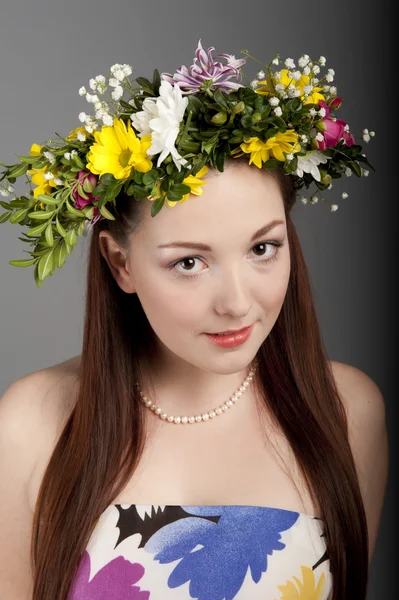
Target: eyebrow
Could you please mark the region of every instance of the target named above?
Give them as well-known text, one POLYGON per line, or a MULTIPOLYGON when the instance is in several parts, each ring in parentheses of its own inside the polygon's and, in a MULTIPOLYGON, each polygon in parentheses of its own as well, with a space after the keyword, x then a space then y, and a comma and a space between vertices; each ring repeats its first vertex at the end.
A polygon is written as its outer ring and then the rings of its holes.
MULTIPOLYGON (((157 247, 160 248, 178 248, 182 247, 187 248, 191 248, 203 251, 213 251, 209 245, 199 242, 179 241, 166 244, 162 244, 157 247)), ((255 232, 251 238, 251 242, 268 233, 272 229, 278 225, 284 224, 284 221, 275 219, 255 232)))

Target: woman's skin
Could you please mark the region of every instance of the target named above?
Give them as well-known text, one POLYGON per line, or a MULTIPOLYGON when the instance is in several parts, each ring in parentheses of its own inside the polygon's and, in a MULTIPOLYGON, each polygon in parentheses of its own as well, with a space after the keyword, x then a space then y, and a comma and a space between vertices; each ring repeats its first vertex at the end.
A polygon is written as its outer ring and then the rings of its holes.
MULTIPOLYGON (((157 353, 145 367, 144 392, 169 415, 180 416, 202 414, 225 402, 242 383, 259 348, 274 326, 283 304, 290 275, 290 259, 283 203, 277 183, 268 173, 253 166, 239 164, 228 166, 224 172, 210 171, 202 194, 170 209, 165 206, 155 218, 150 217, 151 203, 145 199, 139 203, 144 218, 139 230, 132 235, 129 249, 126 254, 105 231, 101 232, 100 249, 121 289, 130 294, 137 293, 158 341, 157 353), (243 327, 254 324, 253 335, 242 345, 227 350, 213 345, 203 333, 243 327), (210 245, 210 250, 187 248, 161 248, 157 246, 179 241, 199 242, 210 245), (276 220, 282 222, 251 241, 256 230, 276 220), (178 261, 195 256, 199 258, 171 266, 178 261)), ((138 467, 113 503, 205 505, 234 504, 278 507, 319 516, 321 508, 314 505, 287 440, 271 423, 262 404, 260 412, 253 386, 249 387, 233 408, 208 422, 183 425, 166 422, 145 408, 147 441, 138 467)), ((29 566, 32 518, 44 472, 78 395, 80 355, 67 361, 24 376, 8 387, 0 402, 0 581, 13 597, 22 597, 32 581, 29 566)), ((365 506, 369 530, 371 558, 377 534, 387 477, 388 453, 384 400, 378 387, 369 376, 353 366, 331 361, 334 377, 348 416, 349 434, 365 506)))
POLYGON ((149 321, 157 336, 158 354, 151 362, 151 374, 156 392, 162 399, 162 408, 169 415, 201 414, 211 409, 214 398, 230 396, 246 377, 249 365, 276 322, 286 294, 290 272, 290 257, 283 203, 277 182, 264 171, 244 165, 227 168, 223 174, 212 170, 207 177, 202 196, 189 198, 186 202, 162 209, 155 218, 151 218, 151 202, 141 203, 145 221, 133 236, 126 263, 123 254, 107 232, 100 232, 103 252, 119 286, 127 293, 137 293, 149 321), (253 324, 254 328, 250 337, 244 344, 228 349, 217 347, 203 334, 238 329, 253 324), (163 245, 178 241, 200 242, 209 246, 209 250, 186 247, 174 248, 158 248, 163 245), (265 231, 251 241, 252 236, 263 226, 265 231), (268 232, 265 228, 274 223, 268 232))

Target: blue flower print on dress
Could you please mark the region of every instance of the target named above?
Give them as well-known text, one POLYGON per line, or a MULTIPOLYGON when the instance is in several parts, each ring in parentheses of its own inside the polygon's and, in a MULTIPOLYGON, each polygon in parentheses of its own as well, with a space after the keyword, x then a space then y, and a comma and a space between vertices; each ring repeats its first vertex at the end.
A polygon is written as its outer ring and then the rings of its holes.
POLYGON ((234 506, 181 506, 187 513, 196 516, 184 518, 164 526, 148 539, 144 549, 154 555, 154 560, 164 564, 181 559, 169 576, 167 583, 169 588, 175 588, 189 582, 189 592, 191 597, 200 600, 233 600, 241 587, 249 567, 253 581, 258 583, 262 575, 267 569, 269 555, 286 547, 281 541, 280 533, 291 528, 298 521, 299 513, 293 511, 261 507, 235 505, 234 506), (219 517, 216 522, 209 517, 219 517))

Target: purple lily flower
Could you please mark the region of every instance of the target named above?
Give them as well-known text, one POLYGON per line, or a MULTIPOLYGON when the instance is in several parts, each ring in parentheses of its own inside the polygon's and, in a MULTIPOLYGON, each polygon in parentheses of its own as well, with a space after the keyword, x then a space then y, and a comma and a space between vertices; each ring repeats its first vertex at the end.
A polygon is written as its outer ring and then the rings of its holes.
POLYGON ((214 58, 211 53, 216 49, 211 47, 205 52, 199 39, 198 47, 195 53, 195 57, 190 68, 184 66, 180 67, 174 75, 167 73, 162 73, 162 78, 172 84, 176 84, 180 87, 183 94, 194 94, 202 90, 210 90, 218 88, 221 92, 228 93, 243 86, 239 83, 232 82, 231 79, 241 80, 241 75, 239 68, 246 63, 246 59, 237 59, 232 55, 224 53, 219 55, 214 58), (225 59, 228 64, 224 64, 216 59, 225 59))

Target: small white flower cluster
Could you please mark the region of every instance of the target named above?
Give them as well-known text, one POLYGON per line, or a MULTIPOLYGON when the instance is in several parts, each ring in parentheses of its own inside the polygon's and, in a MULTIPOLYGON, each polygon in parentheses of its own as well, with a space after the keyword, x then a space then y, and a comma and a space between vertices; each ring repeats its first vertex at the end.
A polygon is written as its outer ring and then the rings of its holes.
POLYGON ((9 183, 6 187, 2 187, 0 190, 0 195, 4 197, 8 197, 10 194, 14 192, 14 187, 10 184, 9 183))
POLYGON ((75 149, 70 152, 65 152, 64 154, 64 158, 67 160, 71 160, 77 153, 77 149, 76 151, 75 149))
POLYGON ((370 131, 366 128, 364 128, 362 134, 363 139, 367 144, 370 140, 370 138, 375 136, 375 132, 374 131, 370 131))
MULTIPOLYGON (((127 64, 114 64, 110 69, 110 74, 108 79, 101 74, 89 80, 90 89, 97 93, 93 94, 88 93, 83 85, 79 90, 79 95, 86 97, 87 102, 94 105, 95 113, 94 117, 82 112, 79 115, 79 120, 85 124, 85 128, 88 133, 91 133, 98 128, 98 121, 102 121, 102 125, 113 126, 114 118, 111 113, 113 105, 121 99, 125 90, 131 85, 128 79, 132 72, 132 67, 127 64), (104 96, 109 87, 113 90, 109 94, 109 102, 106 100, 100 100, 98 95, 104 96)), ((85 135, 81 133, 77 135, 80 141, 85 141, 85 135)))

